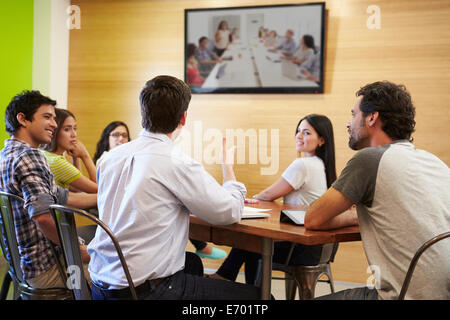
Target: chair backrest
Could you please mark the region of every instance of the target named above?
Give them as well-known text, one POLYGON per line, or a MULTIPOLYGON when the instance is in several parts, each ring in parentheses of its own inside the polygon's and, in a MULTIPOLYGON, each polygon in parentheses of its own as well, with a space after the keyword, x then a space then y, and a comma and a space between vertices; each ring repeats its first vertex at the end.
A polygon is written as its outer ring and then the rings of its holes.
MULTIPOLYGON (((69 265, 76 265, 82 269, 81 257, 76 230, 74 218, 74 214, 83 216, 91 220, 99 226, 108 234, 114 245, 123 268, 133 299, 137 301, 137 296, 134 284, 133 282, 121 248, 117 239, 113 233, 106 224, 93 215, 83 210, 60 205, 50 205, 50 210, 57 226, 58 232, 62 246, 63 252, 68 266, 69 265)), ((74 292, 77 299, 84 296, 81 292, 74 288, 74 292)))
MULTIPOLYGON (((318 265, 319 264, 322 264, 334 262, 334 259, 337 252, 339 245, 338 241, 335 243, 330 243, 322 245, 322 250, 318 265)), ((288 267, 295 247, 296 245, 295 243, 291 243, 291 244, 286 260, 284 264, 284 267, 288 267)))
POLYGON ((91 293, 88 284, 87 279, 85 278, 78 237, 74 215, 60 210, 55 210, 54 208, 50 207, 51 214, 55 222, 60 241, 60 243, 67 268, 68 280, 66 284, 69 289, 73 291, 74 296, 76 300, 91 300, 91 293))
POLYGON ((321 257, 319 261, 319 264, 328 263, 333 262, 338 249, 339 243, 335 242, 337 243, 333 243, 325 244, 322 246, 322 250, 321 257))
POLYGON ((20 197, 6 192, 0 191, 0 195, 1 235, 0 243, 3 255, 8 262, 11 276, 16 283, 23 283, 24 281, 23 273, 20 264, 20 257, 16 235, 11 201, 18 201, 23 204, 24 200, 20 197))
MULTIPOLYGON (((21 197, 4 191, 0 191, 0 232, 0 246, 4 256, 8 262, 9 268, 9 273, 15 285, 14 286, 19 290, 14 294, 20 294, 20 297, 25 300, 44 300, 67 299, 73 299, 72 295, 64 288, 56 288, 38 289, 30 287, 24 279, 20 263, 20 256, 18 246, 14 221, 13 207, 12 203, 17 200, 22 206, 24 201, 21 197)), ((56 253, 53 250, 53 252, 56 257, 56 253)), ((58 263, 58 268, 60 267, 58 263)))
POLYGON ((410 263, 408 270, 399 295, 399 300, 404 300, 405 296, 411 280, 414 270, 417 264, 419 259, 424 252, 430 247, 436 243, 446 238, 450 238, 450 232, 446 232, 441 234, 434 237, 423 244, 416 252, 410 263))

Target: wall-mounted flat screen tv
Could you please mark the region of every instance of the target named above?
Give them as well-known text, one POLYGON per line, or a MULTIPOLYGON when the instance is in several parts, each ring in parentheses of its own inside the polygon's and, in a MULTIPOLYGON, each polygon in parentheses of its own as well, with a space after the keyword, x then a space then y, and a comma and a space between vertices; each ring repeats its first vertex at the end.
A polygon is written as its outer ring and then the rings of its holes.
POLYGON ((190 86, 192 93, 323 93, 323 77, 325 14, 325 3, 315 3, 263 6, 197 9, 185 9, 185 82, 190 86))

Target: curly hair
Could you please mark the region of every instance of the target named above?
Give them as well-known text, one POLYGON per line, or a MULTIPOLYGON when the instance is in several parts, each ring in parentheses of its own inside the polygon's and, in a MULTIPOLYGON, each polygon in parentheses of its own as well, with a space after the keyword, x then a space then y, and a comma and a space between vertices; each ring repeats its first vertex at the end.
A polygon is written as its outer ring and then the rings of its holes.
POLYGON ((411 101, 411 97, 405 86, 401 84, 399 85, 393 83, 385 80, 368 84, 361 88, 356 92, 356 96, 363 96, 360 106, 360 109, 363 113, 366 116, 373 112, 378 112, 382 123, 382 130, 391 138, 395 140, 406 139, 412 142, 411 134, 414 132, 415 124, 415 108, 411 101))

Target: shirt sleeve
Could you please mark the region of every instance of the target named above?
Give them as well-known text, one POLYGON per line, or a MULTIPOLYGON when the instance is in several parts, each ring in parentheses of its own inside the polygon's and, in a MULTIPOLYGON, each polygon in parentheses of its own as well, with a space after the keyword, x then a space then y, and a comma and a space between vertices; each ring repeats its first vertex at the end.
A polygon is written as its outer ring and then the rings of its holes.
POLYGON ((174 168, 173 173, 177 182, 176 186, 172 191, 175 195, 190 212, 200 218, 212 224, 223 225, 235 223, 240 221, 243 211, 246 188, 242 183, 234 181, 227 181, 222 186, 204 169, 202 165, 192 159, 187 162, 185 161, 174 168))
POLYGON ((56 182, 61 185, 66 186, 78 179, 82 176, 82 173, 74 166, 65 159, 63 156, 57 158, 54 162, 51 168, 56 182))
POLYGON ((297 47, 294 41, 291 41, 289 45, 289 47, 287 51, 289 51, 289 53, 291 56, 295 54, 295 52, 297 49, 297 47))
POLYGON ((283 171, 282 177, 296 190, 300 189, 300 188, 305 182, 307 174, 307 170, 305 165, 301 158, 294 160, 284 172, 283 171))
POLYGON ((51 171, 43 154, 36 149, 19 155, 16 164, 17 164, 15 172, 17 176, 25 203, 24 206, 31 218, 38 215, 49 212, 49 205, 57 202, 56 188, 51 171))
POLYGON ((56 186, 57 190, 57 204, 64 205, 68 204, 67 203, 69 192, 69 190, 67 189, 65 189, 59 186, 56 186))
POLYGON ((313 55, 309 57, 300 65, 300 69, 302 70, 306 70, 310 72, 312 71, 315 58, 315 56, 313 55))
POLYGON ((332 187, 339 191, 354 204, 362 204, 368 207, 371 207, 374 198, 374 194, 379 163, 384 150, 380 148, 366 148, 361 150, 350 159, 337 180, 333 183, 332 187))
POLYGON ((313 50, 309 48, 309 49, 305 50, 307 51, 302 51, 302 53, 300 57, 299 58, 306 61, 311 58, 314 57, 314 52, 313 50))

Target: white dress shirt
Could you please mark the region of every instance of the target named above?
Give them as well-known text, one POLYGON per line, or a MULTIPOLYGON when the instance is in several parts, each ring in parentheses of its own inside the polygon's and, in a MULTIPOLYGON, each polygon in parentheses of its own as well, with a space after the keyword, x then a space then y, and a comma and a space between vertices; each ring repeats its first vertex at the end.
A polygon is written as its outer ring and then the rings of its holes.
MULTIPOLYGON (((97 172, 98 184, 98 206, 100 219, 109 226, 118 239, 135 285, 139 285, 148 279, 154 279, 169 276, 183 269, 185 261, 185 248, 187 243, 189 230, 189 214, 191 213, 210 223, 225 225, 240 221, 243 209, 246 189, 242 183, 229 181, 221 185, 197 162, 179 151, 167 135, 151 133, 143 130, 137 139, 117 147, 110 151, 100 165, 97 172)), ((95 236, 87 248, 91 257, 89 268, 92 280, 96 283, 110 289, 129 287, 120 262, 112 242, 104 231, 98 229, 95 236)))

